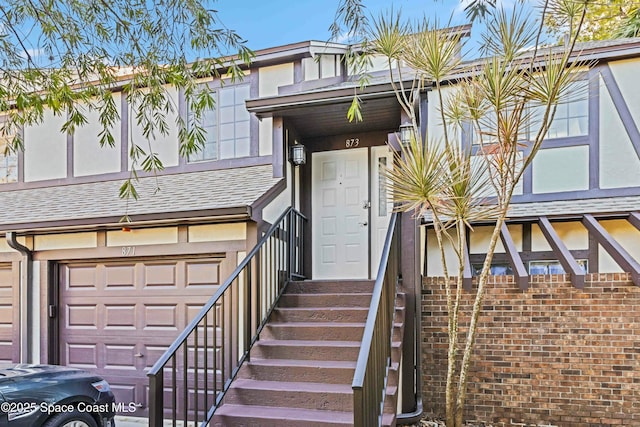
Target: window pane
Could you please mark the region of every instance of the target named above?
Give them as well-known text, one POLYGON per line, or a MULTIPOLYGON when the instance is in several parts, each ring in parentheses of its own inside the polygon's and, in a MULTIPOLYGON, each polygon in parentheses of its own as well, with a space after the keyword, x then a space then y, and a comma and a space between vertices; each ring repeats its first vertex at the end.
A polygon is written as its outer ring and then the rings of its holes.
POLYGON ((221 107, 220 110, 220 123, 233 123, 234 121, 234 109, 233 105, 228 107, 221 107))
POLYGON ((248 120, 243 122, 236 122, 235 127, 235 138, 248 138, 249 136, 249 124, 248 120))
POLYGON ((234 137, 234 124, 232 123, 228 123, 226 124, 222 124, 220 127, 220 139, 223 140, 232 140, 234 137))
POLYGON ((248 138, 244 138, 240 139, 236 139, 236 148, 235 157, 245 157, 250 155, 250 139, 248 138))
POLYGON ((243 84, 245 85, 236 86, 235 103, 244 105, 245 100, 250 98, 250 86, 247 84, 243 84))
POLYGON ((234 140, 232 139, 230 140, 221 140, 220 143, 220 159, 224 159, 233 158, 235 157, 235 153, 234 140))
POLYGON ((234 88, 232 87, 228 87, 220 89, 220 93, 219 104, 221 107, 226 106, 230 106, 235 104, 234 97, 234 88))

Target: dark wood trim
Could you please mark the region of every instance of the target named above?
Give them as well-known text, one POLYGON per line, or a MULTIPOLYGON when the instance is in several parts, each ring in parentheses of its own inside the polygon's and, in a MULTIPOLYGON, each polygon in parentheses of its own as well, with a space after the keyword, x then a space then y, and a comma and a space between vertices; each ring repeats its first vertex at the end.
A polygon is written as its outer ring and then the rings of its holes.
MULTIPOLYGON (((203 172, 218 170, 267 165, 272 163, 272 155, 257 157, 245 157, 219 160, 215 161, 206 161, 190 163, 186 162, 177 166, 167 167, 162 171, 158 172, 158 176, 203 172)), ((9 183, 0 185, 0 192, 62 186, 74 184, 83 184, 109 181, 124 180, 130 177, 129 171, 121 172, 55 179, 27 182, 9 183)), ((140 170, 138 174, 140 178, 149 177, 153 177, 154 173, 147 173, 140 170)))
POLYGON ((531 223, 525 223, 523 224, 522 225, 522 252, 531 252, 532 248, 532 228, 531 223))
POLYGON ((588 252, 586 258, 588 261, 588 269, 589 273, 599 273, 599 246, 598 242, 596 238, 592 232, 588 231, 588 252))
POLYGON ((597 189, 570 191, 547 193, 533 193, 518 195, 514 195, 512 199, 512 204, 539 202, 551 202, 556 201, 579 200, 615 197, 640 196, 640 186, 636 187, 625 187, 605 189, 597 189))
POLYGON ((468 244, 470 240, 467 237, 467 244, 464 248, 464 263, 465 263, 463 271, 463 288, 468 291, 472 291, 472 277, 473 279, 472 265, 470 261, 470 249, 468 244))
POLYGON ((41 322, 40 355, 42 363, 53 364, 59 363, 60 348, 59 303, 59 282, 58 265, 53 261, 41 262, 39 287, 41 290, 41 299, 40 310, 41 322))
POLYGON ((640 213, 636 212, 631 212, 629 215, 630 216, 626 219, 637 229, 640 230, 640 213))
POLYGON ((507 257, 512 267, 516 281, 520 289, 524 290, 528 289, 528 280, 529 276, 527 270, 524 265, 506 224, 502 223, 500 234, 500 237, 506 252, 507 257))
MULTIPOLYGON (((345 148, 346 139, 355 138, 359 138, 359 143, 357 147, 353 147, 353 149, 368 147, 381 146, 386 144, 389 138, 389 133, 386 131, 374 131, 370 132, 361 132, 316 138, 308 138, 304 140, 304 143, 307 148, 308 154, 319 152, 327 151, 348 150, 352 148, 345 148)), ((309 163, 309 157, 306 162, 309 163)))
POLYGON ((600 186, 600 97, 599 71, 600 65, 594 69, 590 69, 588 73, 589 97, 588 111, 589 145, 589 189, 598 189, 600 186))
POLYGON ((640 264, 615 240, 593 216, 589 214, 585 214, 582 221, 586 228, 592 233, 598 242, 624 271, 630 272, 632 281, 636 286, 640 286, 640 264))
MULTIPOLYGON (((250 157, 260 157, 260 144, 259 119, 255 114, 249 113, 250 117, 249 129, 250 135, 250 157)), ((251 72, 248 77, 249 89, 249 96, 252 98, 259 96, 259 77, 258 73, 251 72)))
POLYGON ((264 207, 274 200, 277 196, 283 192, 287 187, 287 182, 286 178, 279 182, 269 190, 257 199, 251 206, 251 219, 254 221, 259 223, 263 221, 262 214, 264 207))
POLYGON ((542 232, 557 258, 566 272, 570 274, 572 283, 577 289, 583 289, 585 282, 585 274, 581 267, 580 267, 571 253, 562 241, 547 218, 543 216, 539 219, 538 224, 542 232))
POLYGON ((610 95, 619 117, 621 119, 626 132, 629 137, 639 159, 640 159, 640 133, 623 95, 608 64, 604 64, 599 70, 602 76, 605 85, 610 95))

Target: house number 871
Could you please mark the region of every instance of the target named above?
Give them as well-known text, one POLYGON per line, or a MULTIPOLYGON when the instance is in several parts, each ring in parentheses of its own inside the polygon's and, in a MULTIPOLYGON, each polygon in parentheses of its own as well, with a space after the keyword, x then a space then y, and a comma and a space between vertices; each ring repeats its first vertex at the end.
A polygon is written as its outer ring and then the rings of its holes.
POLYGON ((359 138, 350 138, 345 140, 345 144, 346 148, 353 148, 358 147, 359 143, 359 138))

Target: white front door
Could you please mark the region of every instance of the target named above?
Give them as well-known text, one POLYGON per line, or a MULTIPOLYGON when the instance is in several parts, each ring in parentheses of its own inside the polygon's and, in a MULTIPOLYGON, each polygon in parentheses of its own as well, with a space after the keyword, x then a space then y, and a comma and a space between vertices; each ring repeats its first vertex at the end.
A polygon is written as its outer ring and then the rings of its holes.
POLYGON ((312 153, 312 216, 313 262, 312 273, 314 279, 363 279, 369 277, 369 224, 368 151, 366 147, 346 150, 312 153))

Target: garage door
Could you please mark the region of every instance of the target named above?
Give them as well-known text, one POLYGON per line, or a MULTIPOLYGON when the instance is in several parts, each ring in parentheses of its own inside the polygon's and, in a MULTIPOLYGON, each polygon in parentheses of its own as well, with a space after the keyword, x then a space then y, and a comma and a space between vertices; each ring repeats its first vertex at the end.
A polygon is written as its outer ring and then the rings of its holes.
POLYGON ((18 325, 15 316, 17 312, 16 301, 16 291, 13 268, 11 263, 0 263, 0 362, 17 362, 19 355, 19 345, 17 333, 18 325))
POLYGON ((133 403, 141 406, 135 415, 141 416, 146 414, 147 402, 147 372, 217 289, 220 277, 220 259, 182 259, 178 260, 140 260, 125 262, 85 262, 60 265, 60 364, 79 367, 94 371, 109 381, 118 401, 126 404, 133 403))

